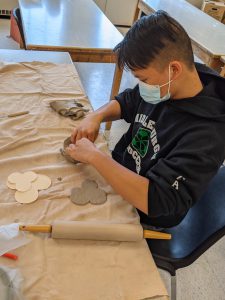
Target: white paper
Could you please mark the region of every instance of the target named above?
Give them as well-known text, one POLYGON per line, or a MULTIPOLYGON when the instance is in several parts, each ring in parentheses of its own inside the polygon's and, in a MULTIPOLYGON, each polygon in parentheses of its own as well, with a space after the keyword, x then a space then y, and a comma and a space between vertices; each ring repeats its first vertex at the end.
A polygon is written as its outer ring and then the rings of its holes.
POLYGON ((12 224, 0 226, 0 256, 7 252, 20 247, 30 242, 30 239, 27 238, 24 232, 20 232, 19 229, 19 224, 17 223, 12 223, 12 224))

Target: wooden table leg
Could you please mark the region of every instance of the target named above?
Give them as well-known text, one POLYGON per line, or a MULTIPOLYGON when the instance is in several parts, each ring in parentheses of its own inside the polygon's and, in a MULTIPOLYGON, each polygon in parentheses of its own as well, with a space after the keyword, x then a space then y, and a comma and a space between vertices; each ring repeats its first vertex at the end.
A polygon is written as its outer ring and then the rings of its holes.
POLYGON ((225 64, 222 68, 221 72, 220 73, 221 76, 225 77, 225 64))
MULTIPOLYGON (((118 93, 121 81, 123 70, 119 69, 118 65, 116 63, 115 68, 113 80, 111 92, 110 99, 111 100, 115 99, 115 97, 118 93)), ((105 128, 106 130, 110 130, 112 122, 110 121, 111 122, 107 122, 105 128)))
POLYGON ((216 57, 218 58, 211 58, 208 64, 209 67, 215 70, 219 73, 220 73, 221 69, 221 68, 223 65, 220 59, 220 57, 216 57))

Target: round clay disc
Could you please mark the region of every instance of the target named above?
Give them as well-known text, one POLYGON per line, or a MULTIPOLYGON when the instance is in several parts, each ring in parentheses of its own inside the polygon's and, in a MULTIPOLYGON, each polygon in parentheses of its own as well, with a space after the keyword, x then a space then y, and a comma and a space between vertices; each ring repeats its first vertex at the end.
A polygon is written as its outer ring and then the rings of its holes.
POLYGON ((91 180, 88 179, 83 182, 81 188, 73 188, 71 191, 71 200, 74 204, 81 205, 85 205, 89 203, 96 205, 105 203, 107 199, 107 197, 106 193, 102 190, 98 188, 98 184, 95 181, 91 180))
POLYGON ((17 179, 16 184, 16 189, 21 192, 23 192, 28 191, 31 187, 31 183, 28 179, 27 181, 26 175, 25 177, 23 174, 17 179))
POLYGON ((36 189, 37 190, 43 190, 49 188, 51 184, 51 180, 48 176, 40 174, 39 173, 35 181, 32 182, 32 187, 36 189))
POLYGON ((106 193, 103 190, 99 189, 98 185, 95 181, 88 179, 83 182, 82 187, 85 191, 89 191, 90 197, 90 203, 96 205, 105 203, 107 199, 106 193))
POLYGON ((90 196, 91 195, 90 199, 90 203, 96 205, 105 203, 107 199, 106 193, 103 190, 99 189, 98 185, 95 181, 88 179, 83 182, 82 187, 84 189, 87 191, 89 191, 90 196))
POLYGON ((10 183, 8 180, 6 184, 8 188, 9 187, 11 189, 16 189, 16 184, 14 183, 10 183))
POLYGON ((31 189, 25 192, 16 191, 15 196, 16 201, 18 201, 20 203, 31 203, 35 201, 36 199, 37 201, 38 195, 38 191, 33 187, 31 187, 31 189))
POLYGON ((99 189, 95 190, 90 201, 92 203, 90 204, 99 205, 105 203, 107 199, 107 195, 106 194, 103 190, 99 189))
POLYGON ((70 197, 72 202, 77 205, 85 205, 89 203, 89 199, 90 195, 80 188, 73 188, 71 191, 71 195, 70 197))
POLYGON ((8 176, 8 181, 11 183, 16 183, 17 179, 20 178, 20 177, 22 174, 18 172, 15 172, 11 174, 8 176))
POLYGON ((23 175, 27 178, 28 181, 33 182, 38 176, 39 175, 34 172, 30 171, 27 171, 29 172, 25 172, 23 175))
POLYGON ((86 179, 82 184, 82 189, 92 191, 98 188, 98 184, 94 181, 89 179, 86 179))

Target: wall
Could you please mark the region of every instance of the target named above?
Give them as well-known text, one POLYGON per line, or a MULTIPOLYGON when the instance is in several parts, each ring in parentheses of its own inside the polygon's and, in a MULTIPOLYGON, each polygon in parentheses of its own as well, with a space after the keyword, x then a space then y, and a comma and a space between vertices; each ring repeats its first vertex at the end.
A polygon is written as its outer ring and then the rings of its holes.
POLYGON ((9 16, 10 14, 10 12, 13 8, 18 7, 18 1, 16 0, 0 0, 0 16, 7 16, 5 15, 9 16), (6 10, 8 11, 5 11, 6 10))
POLYGON ((116 25, 124 25, 131 26, 133 21, 134 15, 138 0, 94 0, 96 3, 102 10, 112 23, 116 25))

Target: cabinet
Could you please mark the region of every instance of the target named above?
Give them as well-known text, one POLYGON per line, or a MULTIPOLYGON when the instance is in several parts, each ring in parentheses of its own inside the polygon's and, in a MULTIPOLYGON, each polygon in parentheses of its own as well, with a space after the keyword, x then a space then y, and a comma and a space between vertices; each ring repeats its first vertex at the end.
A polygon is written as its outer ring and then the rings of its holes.
POLYGON ((100 7, 105 14, 113 24, 118 25, 131 26, 133 22, 134 15, 136 8, 138 0, 95 0, 96 4, 100 7))
POLYGON ((195 6, 195 7, 200 8, 201 8, 203 1, 204 0, 185 0, 188 2, 195 6))

